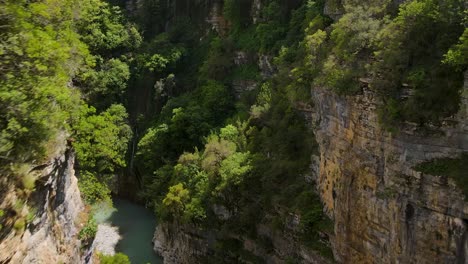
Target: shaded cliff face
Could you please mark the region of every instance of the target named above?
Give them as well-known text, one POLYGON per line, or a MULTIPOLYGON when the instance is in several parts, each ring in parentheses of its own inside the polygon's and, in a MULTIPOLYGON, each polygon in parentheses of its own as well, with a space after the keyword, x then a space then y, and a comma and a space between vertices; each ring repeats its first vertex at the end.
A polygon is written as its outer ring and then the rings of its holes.
POLYGON ((64 151, 66 152, 59 155, 43 168, 41 168, 42 177, 36 182, 36 190, 29 199, 34 202, 34 207, 37 211, 35 215, 35 219, 27 225, 24 232, 15 231, 12 228, 0 244, 0 263, 81 263, 81 251, 80 253, 81 242, 77 239, 79 214, 83 209, 83 203, 81 199, 73 167, 74 163, 74 154, 69 150, 64 151))
POLYGON ((210 254, 211 249, 210 248, 208 236, 212 236, 213 235, 196 229, 198 228, 180 226, 166 223, 162 223, 157 226, 153 239, 154 251, 164 258, 164 264, 191 263, 197 263, 197 261, 210 254))
MULTIPOLYGON (((180 225, 173 223, 162 223, 157 226, 153 239, 155 251, 164 258, 164 263, 169 264, 212 263, 211 257, 215 254, 218 241, 227 239, 221 235, 219 235, 217 230, 201 230, 196 227, 188 225, 180 225)), ((294 236, 293 230, 288 230, 291 232, 279 232, 264 224, 258 224, 256 227, 258 234, 265 238, 268 238, 271 243, 269 250, 256 240, 233 233, 229 235, 229 238, 238 240, 243 242, 238 246, 247 253, 248 251, 258 262, 252 261, 246 263, 285 263, 294 256, 295 261, 299 260, 303 263, 316 264, 324 264, 331 263, 331 261, 305 246, 294 236)), ((227 263, 235 263, 240 260, 230 261, 223 259, 227 263)), ((294 225, 294 219, 287 225, 294 225)), ((228 256, 230 252, 223 252, 228 256)))
MULTIPOLYGON (((468 137, 466 107, 466 98, 460 114, 451 121, 457 125, 435 128, 430 132, 418 132, 410 123, 397 135, 392 136, 381 129, 378 123, 376 109, 378 103, 372 91, 366 88, 362 95, 346 98, 337 96, 331 92, 316 88, 313 92, 315 107, 312 117, 314 129, 320 148, 320 161, 318 181, 321 196, 328 213, 335 221, 335 236, 332 242, 337 260, 343 263, 465 263, 467 254, 468 205, 461 190, 455 186, 454 181, 445 177, 423 174, 412 169, 417 163, 435 158, 453 156, 468 150, 468 137)), ((464 81, 466 94, 468 81, 464 81)))

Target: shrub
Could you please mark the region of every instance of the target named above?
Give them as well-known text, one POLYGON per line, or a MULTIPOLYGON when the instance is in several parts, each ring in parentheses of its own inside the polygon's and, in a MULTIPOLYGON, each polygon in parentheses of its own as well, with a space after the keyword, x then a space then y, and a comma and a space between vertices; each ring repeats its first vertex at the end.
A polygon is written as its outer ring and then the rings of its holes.
POLYGON ((96 236, 98 226, 93 218, 92 218, 90 219, 89 219, 85 226, 81 229, 78 235, 78 238, 83 241, 88 242, 95 238, 95 234, 96 236))
POLYGON ((128 256, 122 253, 118 253, 112 256, 109 256, 101 254, 99 254, 99 256, 100 264, 129 264, 131 263, 128 256))
POLYGON ((27 223, 31 223, 34 219, 36 215, 37 211, 37 209, 32 207, 29 207, 28 213, 26 219, 27 223))
POLYGON ((79 185, 81 193, 85 201, 90 204, 94 204, 101 201, 110 201, 110 195, 111 191, 107 185, 99 180, 94 174, 88 171, 81 171, 79 179, 79 185))
MULTIPOLYGON (((4 211, 0 209, 0 222, 2 222, 4 214, 4 211)), ((4 225, 0 224, 0 232, 1 230, 3 227, 3 226, 4 225)))
MULTIPOLYGON (((392 104, 391 108, 397 110, 398 114, 392 117, 398 120, 388 120, 392 122, 409 121, 416 122, 422 125, 426 123, 439 123, 441 119, 452 115, 458 111, 460 100, 460 90, 463 85, 463 72, 467 65, 459 56, 462 45, 459 40, 463 42, 463 1, 444 1, 422 0, 420 1, 408 1, 401 5, 398 16, 385 25, 377 34, 375 40, 375 59, 371 66, 372 74, 379 77, 373 80, 373 85, 388 104, 392 104), (411 92, 411 96, 405 100, 402 95, 402 89, 403 83, 411 92)), ((391 115, 385 119, 392 119, 391 115)))
POLYGON ((31 171, 31 166, 28 164, 16 164, 18 165, 14 165, 12 169, 14 174, 16 174, 21 183, 22 187, 27 190, 32 190, 35 188, 35 184, 36 178, 30 171, 31 171))
POLYGON ((24 218, 20 218, 16 220, 13 226, 17 231, 21 231, 24 230, 25 226, 26 226, 26 222, 24 218))
POLYGON ((22 179, 22 184, 25 189, 30 190, 34 190, 35 186, 36 177, 33 174, 29 173, 25 175, 24 175, 22 179))
POLYGON ((415 170, 428 174, 439 176, 443 176, 452 178, 457 184, 461 189, 465 195, 466 200, 468 197, 468 177, 465 176, 468 171, 468 153, 464 152, 459 158, 446 158, 436 159, 419 164, 414 167, 415 170))

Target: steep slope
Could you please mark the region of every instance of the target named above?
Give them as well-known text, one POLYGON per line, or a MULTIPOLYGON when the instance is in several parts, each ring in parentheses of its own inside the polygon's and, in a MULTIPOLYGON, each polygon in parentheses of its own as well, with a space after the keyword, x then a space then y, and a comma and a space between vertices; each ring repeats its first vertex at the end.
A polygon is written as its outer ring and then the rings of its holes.
POLYGON ((466 78, 464 92, 465 98, 459 114, 448 123, 456 123, 452 126, 434 127, 430 133, 424 133, 415 129, 414 125, 408 123, 405 129, 395 136, 383 131, 378 124, 376 109, 378 102, 372 91, 366 88, 361 96, 341 97, 322 89, 315 89, 313 95, 315 106, 313 115, 314 128, 320 147, 320 165, 318 179, 320 193, 326 209, 335 222, 335 237, 333 241, 335 256, 341 263, 465 263, 467 250, 467 236, 468 204, 461 189, 455 185, 454 180, 445 176, 424 174, 413 169, 414 166, 424 161, 447 156, 453 157, 468 149, 468 140, 466 98, 468 83, 466 78))
MULTIPOLYGON (((2 230, 2 234, 0 242, 0 263, 82 263, 81 242, 78 238, 80 215, 84 208, 74 171, 74 153, 69 149, 65 147, 65 141, 57 146, 57 153, 54 158, 47 163, 34 169, 40 175, 36 183, 36 189, 30 197, 30 204, 35 210, 31 215, 31 221, 22 228, 8 226, 2 230)), ((7 190, 8 195, 1 203, 1 208, 11 208, 11 203, 15 203, 19 206, 23 206, 16 196, 15 190, 7 190)), ((7 211, 5 217, 9 216, 14 211, 7 211)))
MULTIPOLYGON (((460 69, 467 69, 462 62, 454 75, 446 74, 446 87, 432 84, 430 80, 438 81, 440 76, 430 75, 433 68, 451 67, 441 61, 450 45, 438 49, 434 58, 426 55, 433 47, 424 41, 410 48, 397 46, 408 50, 408 58, 403 56, 403 66, 389 63, 388 73, 393 66, 404 72, 388 91, 379 78, 388 78, 384 73, 368 71, 378 61, 382 66, 387 61, 375 49, 373 35, 381 37, 399 27, 409 31, 413 25, 397 24, 405 19, 445 25, 444 19, 435 22, 425 18, 418 8, 440 8, 431 1, 416 2, 398 10, 403 1, 381 1, 390 4, 387 11, 363 7, 355 1, 318 1, 323 7, 324 17, 311 20, 304 43, 311 43, 305 70, 297 62, 285 72, 274 69, 282 60, 303 59, 282 46, 276 59, 254 47, 255 53, 236 50, 229 55, 235 66, 257 64, 262 80, 250 80, 246 77, 229 84, 237 99, 252 91, 260 90, 261 83, 273 80, 290 90, 306 83, 312 98, 293 98, 295 110, 303 114, 318 144, 318 152, 311 156, 310 170, 300 177, 305 179, 304 188, 317 191, 327 214, 334 222, 332 232, 320 231, 320 237, 310 238, 331 247, 335 260, 340 263, 465 263, 467 251, 468 204, 465 200, 466 189, 460 180, 436 171, 422 173, 418 166, 442 158, 456 159, 468 151, 468 80, 466 72, 461 98, 457 98, 460 78, 460 69), (398 121, 390 111, 382 113, 382 108, 391 107, 391 99, 398 101, 398 121), (417 71, 428 66, 426 79, 422 81, 415 77, 417 71), (393 121, 394 131, 385 123, 385 119, 393 121), (314 73, 301 75, 301 70, 314 73), (419 106, 423 113, 415 115, 419 106), (421 61, 417 62, 416 56, 422 56, 421 61), (387 24, 390 18, 397 22, 387 24)), ((235 230, 219 230, 218 221, 207 227, 172 219, 158 226, 154 237, 155 250, 165 257, 167 263, 203 262, 205 257, 212 257, 224 251, 227 263, 236 251, 234 260, 250 263, 281 263, 288 262, 309 263, 328 263, 319 249, 307 247, 299 234, 306 214, 300 214, 291 207, 285 210, 277 203, 275 209, 258 208, 257 215, 268 215, 250 224, 257 237, 253 238, 235 230), (277 216, 286 212, 288 216, 279 231, 271 227, 277 216)), ((256 25, 259 14, 269 4, 285 4, 281 1, 252 1, 250 9, 241 9, 241 21, 250 20, 256 25)), ((243 208, 230 209, 210 201, 208 211, 212 211, 220 222, 233 220, 243 208)), ((245 41, 252 32, 240 26, 236 34, 245 41)), ((463 167, 454 168, 462 178, 468 176, 463 167)), ((221 13, 206 21, 225 21, 221 13)), ((454 33, 459 34, 464 28, 457 23, 454 33)), ((408 33, 402 30, 402 40, 409 41, 408 33)), ((190 185, 190 179, 185 182, 176 176, 175 180, 190 185)), ((439 32, 434 34, 442 39, 446 36, 439 32)), ((187 161, 181 156, 178 166, 187 161)), ((458 40, 450 35, 452 44, 458 40)), ((239 2, 225 1, 225 5, 239 2)), ((441 7, 452 2, 440 3, 441 7)), ((271 152, 263 153, 270 158, 271 152)))

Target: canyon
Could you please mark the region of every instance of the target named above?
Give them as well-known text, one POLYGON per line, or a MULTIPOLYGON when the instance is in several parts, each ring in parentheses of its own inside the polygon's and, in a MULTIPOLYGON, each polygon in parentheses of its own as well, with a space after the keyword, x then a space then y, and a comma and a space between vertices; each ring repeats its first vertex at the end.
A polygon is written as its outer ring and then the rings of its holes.
MULTIPOLYGON (((145 252, 152 261, 170 264, 209 263, 221 259, 227 263, 296 263, 319 264, 337 263, 390 264, 468 263, 468 207, 466 186, 461 185, 468 174, 466 163, 456 171, 465 178, 460 180, 440 173, 419 170, 421 165, 443 159, 467 161, 468 145, 468 73, 465 66, 457 113, 445 116, 438 122, 418 123, 403 119, 394 131, 383 125, 381 109, 387 103, 376 80, 384 74, 364 75, 358 78, 358 89, 353 93, 346 94, 316 82, 302 80, 305 75, 296 75, 303 65, 289 63, 285 46, 270 48, 281 55, 276 56, 266 51, 241 49, 228 41, 235 25, 226 15, 225 4, 229 1, 213 0, 208 1, 155 1, 170 11, 161 25, 153 25, 141 34, 147 34, 164 24, 162 37, 157 35, 138 59, 150 57, 141 67, 130 51, 123 56, 138 74, 126 80, 127 91, 116 97, 128 104, 121 126, 128 119, 134 134, 122 144, 130 150, 121 157, 120 164, 105 172, 112 177, 106 195, 111 195, 128 215, 119 215, 124 227, 152 238, 152 248, 158 256, 145 252), (270 148, 263 153, 261 136, 275 134, 276 130, 261 115, 268 112, 273 102, 281 102, 289 106, 274 113, 290 117, 285 113, 297 113, 303 124, 286 126, 294 136, 306 134, 312 138, 313 149, 305 152, 288 137, 281 140, 292 144, 293 153, 309 153, 307 157, 290 157, 286 161, 305 159, 310 162, 306 171, 295 176, 301 180, 293 183, 318 197, 318 202, 311 199, 310 204, 318 203, 320 207, 302 214, 300 208, 274 203, 281 200, 273 194, 265 198, 242 185, 242 177, 263 184, 277 178, 254 175, 259 179, 252 180, 254 159, 276 162, 270 148), (185 35, 175 25, 187 17, 198 32, 188 48, 169 39, 167 32, 183 39, 185 35), (248 156, 248 161, 238 161, 230 182, 232 190, 220 184, 230 174, 220 168, 232 153, 248 156), (237 77, 231 71, 219 81, 216 76, 203 79, 208 62, 214 63, 213 71, 226 66, 219 62, 227 57, 228 70, 242 69, 237 77), (244 136, 245 142, 237 145, 223 137, 223 125, 237 123, 235 135, 244 136), (174 66, 179 58, 185 63, 198 58, 204 49, 208 58, 218 52, 222 54, 207 62, 178 68, 174 66), (232 100, 228 113, 196 104, 218 103, 221 99, 232 100), (177 58, 171 61, 158 53, 151 58, 152 45, 160 45, 177 58), (283 91, 305 83, 307 94, 291 96, 283 91), (157 225, 153 231, 153 212, 127 204, 123 197, 156 211, 157 225), (258 220, 246 228, 233 229, 231 221, 258 220), (246 220, 242 206, 256 204, 254 216, 246 220), (274 91, 284 100, 272 101, 272 89, 262 95, 269 85, 281 87, 274 91), (187 84, 184 74, 195 74, 194 80, 188 79, 194 91, 177 85, 187 84), (207 150, 211 139, 213 153, 227 155, 214 161, 207 150), (172 134, 185 136, 192 145, 188 148, 185 141, 172 140, 172 134), (211 94, 226 88, 230 97, 218 98, 211 94), (140 158, 146 146, 158 155, 140 158), (145 218, 140 222, 133 220, 140 228, 130 229, 132 218, 145 218), (173 152, 167 155, 158 153, 160 145, 173 152), (312 244, 303 236, 313 228, 312 244), (285 80, 295 79, 301 81, 284 84, 285 80), (265 109, 254 115, 254 107, 265 109), (195 57, 184 54, 195 50, 195 57), (241 122, 242 114, 247 115, 245 123, 241 122), (256 135, 260 140, 248 143, 256 135), (165 64, 146 69, 151 64, 165 64), (247 72, 254 67, 259 73, 247 72), (197 137, 182 129, 190 129, 197 137), (248 106, 239 106, 244 99, 248 106), (195 189, 203 195, 194 196, 195 189), (234 205, 222 202, 234 200, 234 205), (183 178, 187 170, 190 178, 183 178), (301 134, 303 126, 307 133, 301 134)), ((0 183, 6 188, 1 192, 0 219, 5 228, 0 225, 0 263, 94 263, 100 247, 80 237, 80 231, 86 227, 91 208, 79 186, 81 164, 71 136, 61 130, 46 162, 28 169, 26 173, 35 175, 33 187, 22 190, 4 179, 0 183)), ((327 36, 355 1, 349 0, 325 0, 317 18, 323 15, 322 32, 327 36)), ((244 1, 248 8, 245 14, 240 11, 243 23, 253 27, 260 24, 267 0, 244 1)), ((140 13, 145 8, 143 0, 114 1, 124 8, 129 21, 138 21, 140 13)), ((105 250, 111 255, 119 251, 119 231, 109 223, 99 225, 101 229, 111 228, 112 242, 105 250)), ((419 95, 412 86, 404 83, 398 89, 400 101, 404 103, 419 95)), ((131 247, 138 247, 139 234, 133 234, 125 245, 127 252, 138 255, 131 247)), ((291 10, 300 9, 301 1, 286 2, 291 10)), ((98 245, 109 238, 98 229, 98 245)), ((394 6, 404 5, 405 1, 389 1, 394 6)), ((309 1, 305 6, 312 9, 317 2, 309 1)), ((311 21, 309 26, 298 27, 307 31, 314 27, 311 21)), ((310 143, 304 136, 304 146, 310 143)))

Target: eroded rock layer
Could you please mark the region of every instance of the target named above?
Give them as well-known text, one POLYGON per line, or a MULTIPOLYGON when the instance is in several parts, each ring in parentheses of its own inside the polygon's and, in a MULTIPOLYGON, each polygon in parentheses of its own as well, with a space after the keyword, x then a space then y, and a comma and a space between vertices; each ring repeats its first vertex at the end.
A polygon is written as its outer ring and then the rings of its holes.
POLYGON ((81 263, 81 243, 77 236, 79 229, 79 215, 83 210, 83 205, 73 167, 74 165, 74 154, 69 149, 60 154, 49 163, 42 168, 41 176, 36 182, 36 189, 31 199, 35 204, 36 212, 34 220, 26 226, 24 232, 12 228, 0 244, 0 263, 35 263, 39 264, 44 263, 81 263))
POLYGON ((466 105, 462 105, 460 114, 451 123, 456 125, 420 132, 410 123, 395 136, 382 130, 379 125, 376 109, 378 104, 372 91, 366 87, 362 95, 350 97, 341 97, 322 89, 314 89, 313 94, 315 108, 312 114, 314 128, 320 148, 320 165, 318 179, 320 193, 328 214, 335 220, 335 236, 332 243, 337 260, 342 263, 466 263, 467 241, 468 204, 464 199, 464 195, 452 179, 435 175, 428 175, 416 171, 412 168, 420 162, 440 157, 455 156, 464 151, 468 151, 468 138, 466 105))

